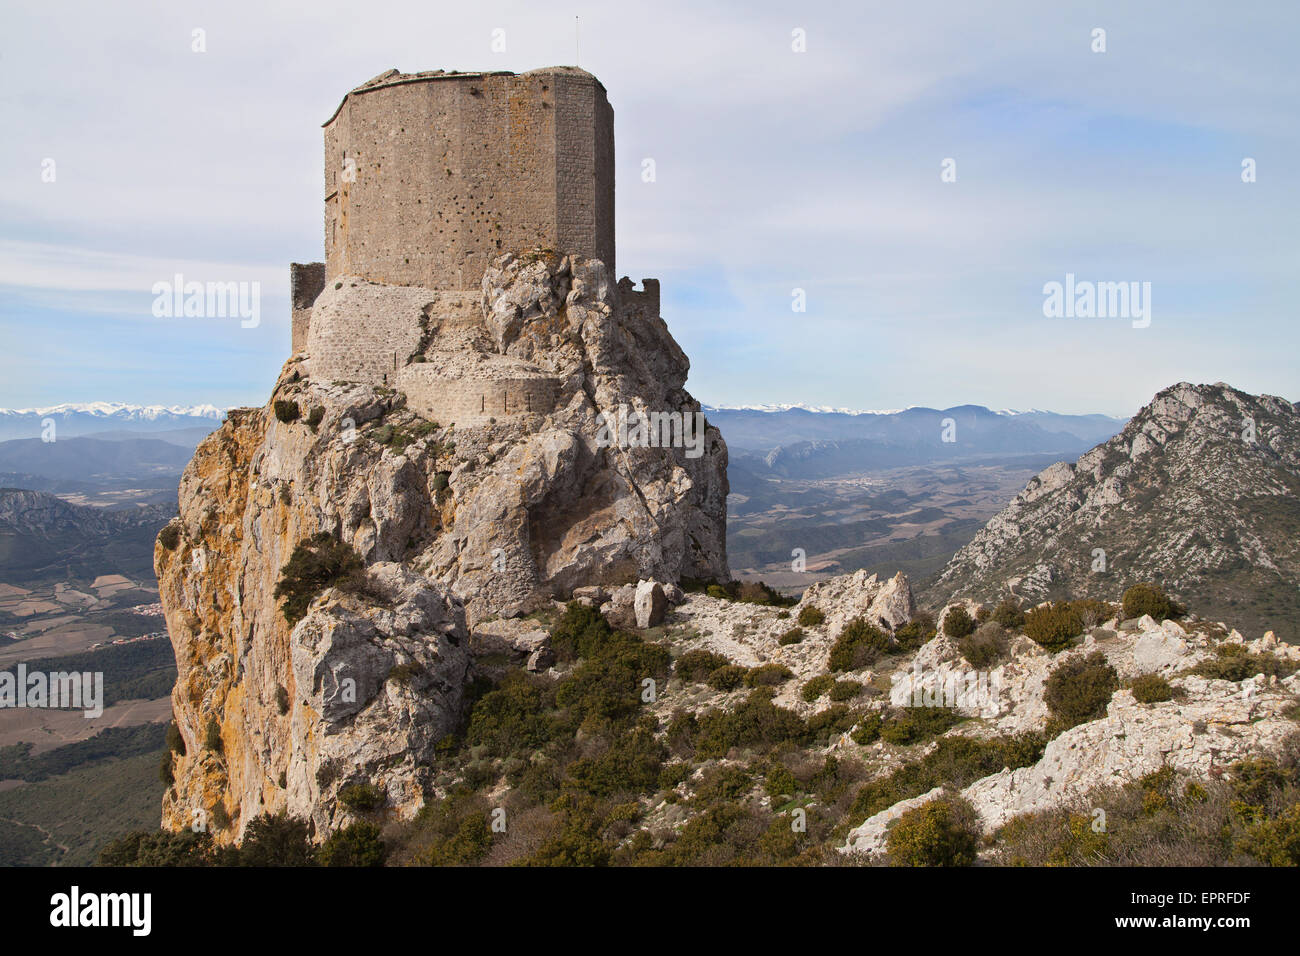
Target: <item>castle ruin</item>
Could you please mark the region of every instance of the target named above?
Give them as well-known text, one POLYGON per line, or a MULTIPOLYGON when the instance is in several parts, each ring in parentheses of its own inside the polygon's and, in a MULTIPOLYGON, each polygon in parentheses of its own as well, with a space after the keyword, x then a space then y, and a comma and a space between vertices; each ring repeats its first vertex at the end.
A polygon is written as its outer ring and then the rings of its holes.
MULTIPOLYGON (((560 385, 526 362, 502 355, 483 355, 483 276, 487 267, 503 254, 553 253, 601 260, 615 276, 613 111, 599 80, 575 67, 551 67, 523 73, 385 72, 350 91, 324 125, 325 263, 291 264, 293 354, 307 354, 315 377, 401 388, 413 408, 432 419, 464 425, 550 412, 560 385)), ((658 317, 658 281, 648 279, 639 293, 626 278, 618 286, 621 300, 631 311, 658 317)))

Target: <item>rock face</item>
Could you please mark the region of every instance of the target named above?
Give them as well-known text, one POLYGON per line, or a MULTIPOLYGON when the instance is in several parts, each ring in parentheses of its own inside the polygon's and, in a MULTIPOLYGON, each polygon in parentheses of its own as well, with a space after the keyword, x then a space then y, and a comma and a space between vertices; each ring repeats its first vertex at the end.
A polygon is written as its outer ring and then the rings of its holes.
MULTIPOLYGON (((471 630, 490 616, 515 617, 586 586, 729 576, 725 555, 726 446, 715 427, 676 433, 680 441, 638 443, 618 430, 635 413, 673 414, 693 425, 700 407, 683 388, 689 364, 661 318, 622 298, 601 262, 540 254, 500 259, 485 275, 478 310, 439 322, 437 301, 422 307, 419 289, 395 292, 360 279, 327 289, 330 310, 362 309, 376 319, 418 323, 410 355, 397 356, 398 370, 505 361, 556 384, 553 404, 487 420, 430 420, 390 386, 316 379, 310 357, 286 364, 267 408, 238 410, 198 448, 180 483, 180 513, 159 538, 154 561, 179 671, 172 706, 187 752, 174 760, 175 783, 164 798, 164 825, 190 826, 197 812, 218 823, 217 840, 235 839, 252 816, 283 808, 314 819, 320 833, 347 819, 339 789, 363 781, 383 790, 387 813, 408 816, 423 802, 421 767, 459 715, 471 630), (297 543, 321 531, 353 548, 368 568, 370 584, 360 591, 327 591, 292 629, 273 591, 297 543), (221 751, 204 746, 210 721, 220 730, 221 751), (346 700, 343 678, 355 680, 355 700, 346 700)), ((538 643, 526 650, 535 669, 549 667, 549 649, 538 643)), ((652 618, 664 605, 662 586, 646 607, 652 618)))
POLYGON ((807 588, 795 610, 795 617, 804 607, 813 606, 825 612, 827 629, 834 636, 850 621, 861 616, 872 624, 891 631, 908 622, 916 614, 916 606, 908 580, 901 572, 887 581, 880 581, 876 575, 860 570, 851 574, 837 577, 813 584, 807 588))
POLYGON ((1050 742, 1038 764, 985 777, 962 791, 975 807, 986 829, 994 829, 1016 815, 1059 806, 1081 798, 1094 788, 1126 783, 1166 767, 1202 779, 1248 757, 1276 754, 1285 738, 1295 733, 1296 723, 1283 714, 1294 706, 1300 682, 1295 675, 1271 685, 1260 676, 1238 684, 1189 676, 1178 681, 1187 698, 1153 705, 1137 703, 1127 689, 1115 693, 1105 718, 1074 727, 1050 742))
MULTIPOLYGON (((1043 690, 1049 673, 1072 658, 1100 651, 1123 682, 1144 674, 1162 674, 1176 691, 1172 700, 1140 704, 1127 689, 1116 690, 1103 717, 1072 727, 1050 741, 1038 763, 1015 770, 1006 769, 975 781, 959 792, 973 804, 985 832, 991 832, 1020 814, 1079 804, 1091 790, 1125 784, 1167 767, 1198 780, 1220 775, 1240 759, 1277 755, 1297 729, 1290 715, 1300 693, 1300 672, 1281 680, 1260 675, 1238 682, 1206 679, 1187 672, 1213 651, 1212 629, 1197 628, 1190 632, 1174 621, 1159 623, 1145 617, 1120 627, 1104 626, 1073 649, 1051 655, 1021 635, 1012 640, 1009 658, 987 676, 995 706, 981 710, 982 699, 955 708, 964 715, 983 718, 978 724, 960 724, 951 734, 982 737, 1044 730, 1049 714, 1043 690)), ((949 640, 940 635, 921 648, 891 694, 892 704, 907 707, 914 674, 929 681, 945 664, 968 674, 972 670, 949 640)), ((884 809, 852 829, 840 851, 847 853, 879 853, 885 848, 890 824, 906 811, 941 796, 942 787, 884 809)), ((1290 659, 1294 648, 1263 639, 1246 643, 1234 632, 1225 643, 1243 643, 1249 651, 1290 659)))
MULTIPOLYGON (((1065 595, 1113 600, 1131 583, 1154 580, 1205 615, 1246 628, 1272 627, 1281 618, 1300 619, 1300 413, 1294 404, 1272 396, 1252 396, 1221 384, 1195 386, 1183 383, 1160 392, 1117 436, 1085 453, 1076 464, 1056 463, 1031 480, 1023 492, 956 554, 924 598, 937 605, 962 596, 991 601, 1007 591, 1034 602, 1065 595), (1268 617, 1236 599, 1244 593, 1278 602, 1268 617)), ((1295 624, 1280 636, 1293 641, 1300 636, 1295 624)))

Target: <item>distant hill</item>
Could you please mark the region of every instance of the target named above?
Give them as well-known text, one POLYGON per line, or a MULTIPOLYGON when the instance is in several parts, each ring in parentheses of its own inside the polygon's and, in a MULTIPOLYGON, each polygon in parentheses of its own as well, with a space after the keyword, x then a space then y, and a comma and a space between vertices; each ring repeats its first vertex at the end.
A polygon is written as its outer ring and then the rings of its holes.
POLYGON ((39 580, 53 571, 61 574, 71 567, 73 574, 86 576, 117 572, 133 578, 152 578, 153 539, 174 513, 176 509, 153 506, 120 511, 70 504, 54 496, 36 491, 0 488, 0 581, 19 584, 39 580))
POLYGON ((1004 459, 1043 454, 1072 458, 1119 431, 1125 421, 1100 415, 1071 416, 1047 412, 996 412, 982 406, 968 405, 942 409, 916 407, 890 412, 817 411, 794 407, 775 410, 707 408, 708 421, 720 428, 735 461, 754 474, 788 478, 820 478, 849 473, 951 461, 993 458, 1004 459))
POLYGON ((1250 395, 1222 384, 1197 386, 1181 383, 1159 393, 1115 437, 1090 450, 1073 465, 1059 461, 1042 472, 953 558, 925 595, 935 605, 959 596, 990 600, 1008 591, 1035 601, 1060 596, 1112 598, 1133 582, 1155 581, 1205 615, 1232 623, 1253 637, 1270 628, 1284 640, 1300 640, 1300 408, 1282 398, 1250 395))

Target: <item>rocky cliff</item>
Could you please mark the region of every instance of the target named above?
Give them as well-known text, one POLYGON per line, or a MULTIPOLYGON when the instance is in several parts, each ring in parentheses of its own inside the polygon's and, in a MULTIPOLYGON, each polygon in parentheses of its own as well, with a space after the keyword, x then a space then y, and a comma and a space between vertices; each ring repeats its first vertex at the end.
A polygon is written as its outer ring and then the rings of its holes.
POLYGON ((1217 617, 1244 629, 1273 629, 1290 640, 1300 639, 1300 414, 1292 403, 1273 396, 1253 396, 1226 386, 1179 384, 1163 390, 1112 439, 1088 451, 1074 464, 1058 462, 1041 473, 954 557, 924 597, 934 605, 959 596, 991 599, 1006 591, 1034 601, 1061 596, 1112 598, 1137 581, 1156 581, 1208 617, 1217 617))
POLYGON ((470 671, 469 641, 476 627, 543 607, 578 586, 728 577, 725 552, 726 447, 716 428, 703 427, 694 446, 626 442, 616 426, 634 413, 675 413, 689 420, 701 408, 683 388, 689 363, 660 318, 627 306, 601 262, 542 254, 500 259, 484 276, 480 301, 467 320, 440 321, 436 303, 412 291, 345 277, 321 296, 331 310, 357 310, 357 320, 390 321, 394 310, 408 310, 422 331, 401 366, 428 365, 446 376, 476 362, 526 363, 533 374, 557 383, 551 407, 462 424, 418 414, 394 388, 319 379, 305 355, 287 363, 265 408, 239 410, 200 445, 180 484, 180 515, 160 534, 154 561, 179 672, 172 705, 186 752, 175 756, 162 819, 170 829, 206 820, 227 841, 258 813, 285 809, 327 831, 348 817, 348 803, 378 801, 392 816, 410 816, 422 803, 432 747, 456 725, 470 671), (286 619, 275 588, 296 546, 319 533, 355 551, 365 568, 344 587, 326 587, 295 623, 286 619))

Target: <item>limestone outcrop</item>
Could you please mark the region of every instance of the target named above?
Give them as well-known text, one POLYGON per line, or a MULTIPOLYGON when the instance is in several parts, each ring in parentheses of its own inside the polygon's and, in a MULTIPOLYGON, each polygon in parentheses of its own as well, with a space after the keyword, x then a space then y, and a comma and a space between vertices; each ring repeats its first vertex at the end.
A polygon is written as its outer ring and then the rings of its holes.
MULTIPOLYGON (((314 312, 312 337, 330 326, 322 317, 356 308, 395 324, 416 323, 398 369, 500 360, 556 383, 552 407, 467 422, 421 414, 394 387, 318 378, 308 356, 287 362, 266 408, 237 410, 200 445, 180 484, 180 514, 160 538, 154 557, 179 672, 172 705, 187 751, 174 762, 175 783, 164 801, 164 823, 170 827, 190 826, 196 809, 209 819, 232 819, 218 839, 234 838, 258 812, 288 809, 328 831, 349 817, 339 791, 362 780, 381 791, 385 813, 408 816, 422 803, 423 772, 433 747, 458 718, 472 630, 493 617, 515 618, 583 586, 621 586, 657 580, 636 603, 636 615, 657 620, 665 612, 664 585, 685 578, 725 579, 726 445, 684 388, 688 362, 661 319, 621 305, 619 291, 599 261, 542 254, 500 258, 485 276, 476 315, 460 310, 439 321, 440 299, 357 279, 326 291, 314 312), (352 548, 366 566, 369 584, 360 590, 327 590, 294 627, 284 620, 274 589, 298 542, 322 532, 352 548), (636 441, 635 421, 656 413, 685 425, 660 441, 636 441), (219 728, 220 748, 207 747, 209 722, 219 728), (355 700, 344 702, 343 677, 355 680, 355 700)), ((538 642, 526 651, 536 669, 548 666, 548 650, 538 642)))

